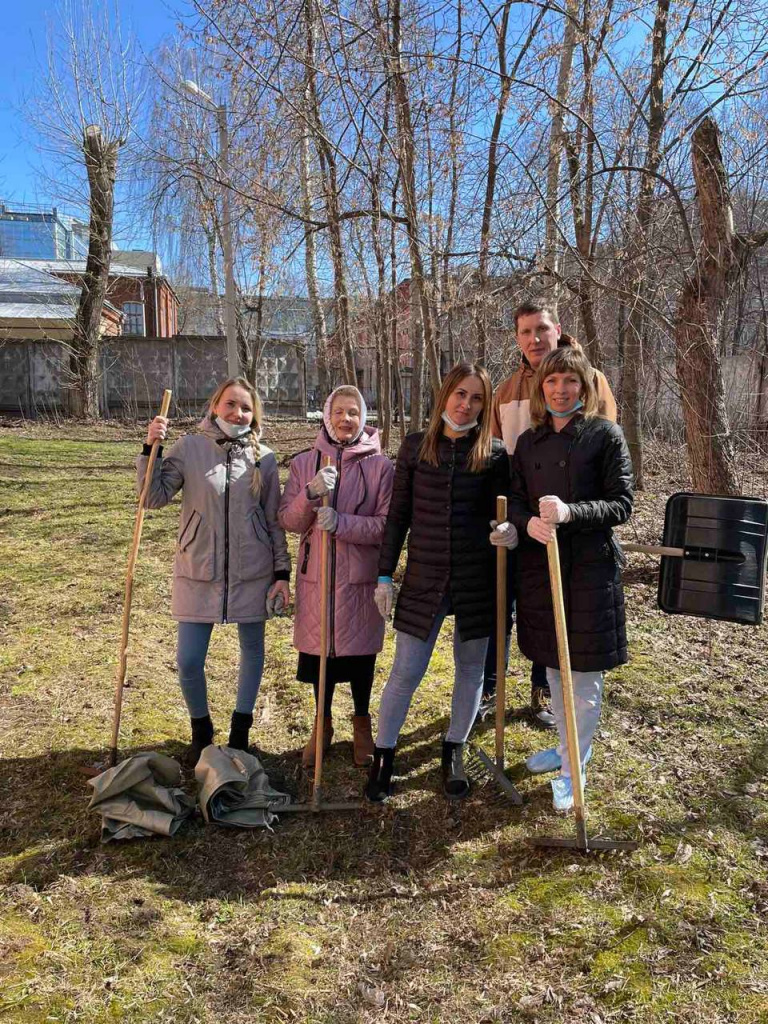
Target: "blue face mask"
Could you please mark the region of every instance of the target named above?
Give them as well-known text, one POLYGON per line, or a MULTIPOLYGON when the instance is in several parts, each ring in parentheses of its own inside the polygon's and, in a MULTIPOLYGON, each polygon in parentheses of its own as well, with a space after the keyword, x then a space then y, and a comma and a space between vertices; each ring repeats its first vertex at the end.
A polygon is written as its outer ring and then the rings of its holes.
POLYGON ((547 403, 545 406, 547 411, 553 416, 557 418, 566 418, 571 416, 576 412, 583 408, 583 401, 579 398, 574 406, 569 411, 554 411, 547 403))

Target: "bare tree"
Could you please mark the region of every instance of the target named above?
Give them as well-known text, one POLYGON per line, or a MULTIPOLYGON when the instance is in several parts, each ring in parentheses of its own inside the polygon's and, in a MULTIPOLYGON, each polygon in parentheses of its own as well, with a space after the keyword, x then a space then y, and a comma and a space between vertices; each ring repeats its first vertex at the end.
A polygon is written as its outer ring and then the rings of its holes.
POLYGON ((102 312, 107 294, 113 234, 115 194, 120 152, 130 139, 142 95, 132 43, 122 38, 117 7, 95 8, 84 0, 63 0, 49 31, 47 70, 41 80, 32 115, 34 125, 49 144, 66 181, 76 189, 84 179, 87 187, 80 194, 86 199, 89 216, 89 246, 70 354, 71 412, 78 417, 90 419, 99 417, 98 363, 102 312))
POLYGON ((691 476, 696 489, 710 493, 739 494, 734 453, 729 428, 717 340, 721 320, 729 292, 753 251, 768 240, 768 230, 748 239, 734 232, 733 213, 727 179, 720 149, 718 128, 712 118, 704 118, 694 131, 692 142, 693 173, 696 181, 701 232, 701 246, 693 272, 687 274, 681 294, 675 334, 677 371, 680 384, 691 476))

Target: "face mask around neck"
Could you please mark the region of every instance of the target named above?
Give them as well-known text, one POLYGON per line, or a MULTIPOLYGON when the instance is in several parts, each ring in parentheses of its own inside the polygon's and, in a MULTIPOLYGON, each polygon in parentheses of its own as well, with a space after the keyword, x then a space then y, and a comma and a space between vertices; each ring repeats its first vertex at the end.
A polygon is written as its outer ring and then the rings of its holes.
POLYGON ((233 440, 239 439, 250 433, 252 428, 251 424, 243 425, 232 424, 216 415, 215 423, 226 436, 233 440))
POLYGON ((554 411, 547 403, 545 406, 546 410, 553 416, 559 419, 569 417, 578 411, 583 407, 583 401, 579 398, 575 404, 569 411, 554 411))
POLYGON ((442 416, 443 422, 452 430, 458 433, 464 433, 474 428, 479 424, 477 419, 467 424, 460 425, 454 422, 446 411, 443 411, 442 416))

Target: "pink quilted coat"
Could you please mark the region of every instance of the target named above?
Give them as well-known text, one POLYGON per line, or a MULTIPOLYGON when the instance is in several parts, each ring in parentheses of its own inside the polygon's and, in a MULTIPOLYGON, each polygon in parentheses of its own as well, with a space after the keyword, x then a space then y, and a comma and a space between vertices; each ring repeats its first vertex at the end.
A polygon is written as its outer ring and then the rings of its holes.
POLYGON ((332 444, 322 429, 318 435, 313 450, 299 454, 292 460, 289 475, 278 511, 279 524, 287 531, 301 534, 296 570, 294 644, 298 651, 309 654, 320 654, 320 532, 315 525, 315 509, 321 506, 321 499, 309 499, 305 487, 319 469, 323 455, 330 455, 339 473, 331 502, 339 514, 337 530, 331 535, 329 552, 330 582, 330 622, 329 657, 376 654, 383 646, 384 622, 374 604, 373 595, 377 580, 379 551, 391 495, 394 471, 392 463, 381 452, 378 430, 366 426, 360 439, 348 448, 332 444))

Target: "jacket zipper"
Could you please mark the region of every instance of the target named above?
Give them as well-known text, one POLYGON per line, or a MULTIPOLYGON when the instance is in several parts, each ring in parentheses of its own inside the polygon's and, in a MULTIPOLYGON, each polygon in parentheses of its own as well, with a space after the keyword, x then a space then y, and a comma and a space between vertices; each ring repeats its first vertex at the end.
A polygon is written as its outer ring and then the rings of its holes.
POLYGON ((231 459, 232 451, 231 448, 227 451, 226 460, 225 492, 224 555, 224 578, 223 601, 223 622, 227 623, 228 599, 229 549, 229 505, 230 487, 231 459))
MULTIPOLYGON (((335 657, 335 593, 336 563, 336 544, 335 537, 332 533, 330 537, 331 553, 330 596, 330 642, 329 657, 335 657)), ((342 463, 342 453, 339 449, 337 453, 337 475, 336 484, 333 490, 332 507, 336 508, 338 501, 342 463)))
POLYGON ((452 497, 456 455, 456 439, 450 439, 451 449, 450 477, 449 481, 448 496, 449 511, 448 522, 448 550, 449 558, 447 588, 447 592, 450 597, 451 593, 451 530, 452 508, 452 497))

